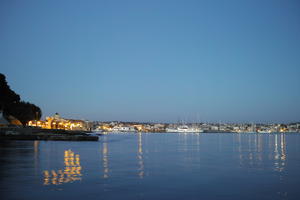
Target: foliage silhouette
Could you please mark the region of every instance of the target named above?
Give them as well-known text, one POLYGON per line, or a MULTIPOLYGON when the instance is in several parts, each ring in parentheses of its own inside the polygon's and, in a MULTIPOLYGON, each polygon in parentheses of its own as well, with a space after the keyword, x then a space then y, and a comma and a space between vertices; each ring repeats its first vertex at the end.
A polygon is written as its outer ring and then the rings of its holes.
POLYGON ((4 75, 0 73, 0 110, 4 110, 5 108, 5 107, 9 106, 14 103, 16 103, 20 101, 20 96, 14 92, 14 91, 10 89, 9 85, 7 84, 5 75, 4 75))
POLYGON ((18 119, 22 124, 24 126, 26 125, 28 121, 33 120, 38 120, 41 118, 42 112, 40 108, 32 103, 21 101, 20 96, 10 89, 9 85, 7 83, 5 75, 4 75, 0 73, 0 110, 3 110, 4 115, 8 116, 11 115, 18 119))

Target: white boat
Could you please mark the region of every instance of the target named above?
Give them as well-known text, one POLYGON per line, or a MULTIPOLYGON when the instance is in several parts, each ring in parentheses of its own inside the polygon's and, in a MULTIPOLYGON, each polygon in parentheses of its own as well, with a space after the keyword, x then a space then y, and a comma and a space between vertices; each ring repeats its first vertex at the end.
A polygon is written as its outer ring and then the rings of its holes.
POLYGON ((180 126, 176 128, 168 128, 167 127, 166 132, 171 132, 175 133, 173 132, 178 133, 176 132, 181 133, 199 133, 204 131, 199 128, 191 127, 185 126, 187 125, 183 125, 181 126, 180 126))
POLYGON ((273 131, 269 130, 265 129, 267 130, 259 130, 256 132, 261 133, 271 133, 273 131))
POLYGON ((173 133, 178 132, 177 128, 166 128, 166 132, 168 132, 173 133))
POLYGON ((120 126, 116 126, 112 128, 111 131, 112 132, 136 132, 136 129, 133 127, 122 126, 118 127, 120 126))
POLYGON ((91 131, 95 132, 99 133, 103 131, 98 127, 95 129, 91 131))

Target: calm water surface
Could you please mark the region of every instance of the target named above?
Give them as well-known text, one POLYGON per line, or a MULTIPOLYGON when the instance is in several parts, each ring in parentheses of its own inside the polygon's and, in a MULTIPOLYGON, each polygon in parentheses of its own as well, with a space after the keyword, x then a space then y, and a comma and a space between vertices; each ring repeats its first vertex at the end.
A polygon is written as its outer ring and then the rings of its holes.
POLYGON ((113 134, 102 136, 99 142, 28 141, 0 141, 0 189, 1 199, 82 199, 201 199, 268 199, 272 200, 281 199, 300 199, 300 134, 161 134, 146 134, 113 134))

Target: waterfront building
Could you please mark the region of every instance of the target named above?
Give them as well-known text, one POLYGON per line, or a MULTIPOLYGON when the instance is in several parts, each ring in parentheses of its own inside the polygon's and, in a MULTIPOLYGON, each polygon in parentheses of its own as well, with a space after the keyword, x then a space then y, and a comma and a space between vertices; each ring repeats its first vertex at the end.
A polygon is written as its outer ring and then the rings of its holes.
POLYGON ((144 126, 141 124, 134 124, 133 126, 138 132, 142 132, 144 130, 144 126))
POLYGON ((47 116, 45 121, 41 120, 37 120, 29 121, 28 124, 29 126, 38 127, 46 129, 54 129, 73 130, 91 130, 92 128, 92 123, 88 122, 88 121, 73 119, 65 119, 61 117, 60 116, 58 113, 55 113, 55 115, 48 117, 47 116))
POLYGON ((219 126, 213 125, 211 125, 210 128, 210 130, 217 131, 219 130, 219 126))

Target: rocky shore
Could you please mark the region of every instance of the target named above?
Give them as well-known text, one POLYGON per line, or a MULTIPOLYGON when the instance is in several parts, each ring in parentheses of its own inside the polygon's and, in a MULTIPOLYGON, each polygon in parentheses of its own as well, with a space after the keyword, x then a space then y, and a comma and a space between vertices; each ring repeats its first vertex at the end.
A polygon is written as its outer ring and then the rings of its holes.
POLYGON ((45 129, 26 127, 5 127, 0 128, 0 139, 3 140, 47 140, 68 141, 98 141, 98 136, 94 136, 88 135, 88 131, 73 131, 69 130, 53 129, 45 129))

